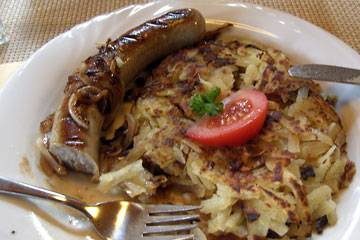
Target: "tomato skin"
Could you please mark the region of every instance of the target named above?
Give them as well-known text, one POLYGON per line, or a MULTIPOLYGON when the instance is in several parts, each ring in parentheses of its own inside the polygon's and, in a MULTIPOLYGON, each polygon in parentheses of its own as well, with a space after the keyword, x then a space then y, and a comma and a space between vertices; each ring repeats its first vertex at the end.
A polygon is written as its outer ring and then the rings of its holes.
POLYGON ((222 114, 215 117, 204 117, 198 122, 190 127, 187 132, 187 136, 193 140, 212 146, 233 146, 245 143, 249 140, 257 135, 261 129, 265 121, 267 113, 267 99, 265 95, 258 91, 250 89, 243 89, 231 95, 223 100, 224 106, 224 110, 222 114), (246 106, 243 108, 237 106, 246 106))

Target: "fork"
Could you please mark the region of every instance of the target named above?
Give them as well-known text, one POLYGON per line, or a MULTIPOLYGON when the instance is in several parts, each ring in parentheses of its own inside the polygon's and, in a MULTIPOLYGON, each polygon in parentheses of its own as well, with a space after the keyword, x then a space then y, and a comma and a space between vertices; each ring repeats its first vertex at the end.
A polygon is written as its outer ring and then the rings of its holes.
POLYGON ((198 225, 191 222, 195 220, 199 220, 199 214, 186 214, 176 215, 172 213, 181 213, 189 211, 199 210, 202 207, 186 205, 160 205, 142 204, 126 201, 111 201, 93 204, 88 204, 68 196, 58 193, 12 180, 0 176, 0 192, 4 193, 20 195, 31 196, 51 200, 62 203, 78 210, 84 214, 91 221, 97 232, 103 239, 110 240, 133 240, 137 239, 146 240, 183 240, 194 239, 194 235, 187 233, 198 225), (174 232, 176 235, 166 235, 174 232), (176 234, 181 231, 183 234, 176 234))

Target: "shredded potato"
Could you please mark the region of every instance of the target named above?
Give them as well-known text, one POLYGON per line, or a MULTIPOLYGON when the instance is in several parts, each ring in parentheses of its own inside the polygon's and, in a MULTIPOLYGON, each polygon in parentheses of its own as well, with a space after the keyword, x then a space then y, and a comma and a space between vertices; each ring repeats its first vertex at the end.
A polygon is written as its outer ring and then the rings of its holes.
POLYGON ((136 123, 137 129, 132 143, 124 155, 116 158, 110 171, 101 175, 99 188, 105 192, 115 192, 121 188, 136 200, 150 203, 201 204, 201 221, 198 228, 192 231, 200 240, 207 237, 228 236, 250 239, 303 239, 310 238, 314 231, 321 233, 326 226, 336 224, 337 218, 334 196, 340 189, 348 185, 354 173, 354 165, 347 157, 345 148, 346 138, 341 122, 328 95, 322 93, 320 87, 312 81, 300 79, 293 79, 288 76, 287 71, 291 64, 287 57, 280 51, 260 46, 254 43, 234 41, 230 42, 210 41, 168 57, 154 70, 151 78, 137 95, 128 97, 132 99, 130 116, 136 123), (267 118, 263 128, 259 134, 244 145, 231 147, 211 147, 192 141, 186 137, 186 130, 200 118, 191 110, 189 102, 195 93, 202 93, 214 87, 219 87, 222 91, 220 99, 242 88, 252 88, 263 92, 269 100, 267 118))

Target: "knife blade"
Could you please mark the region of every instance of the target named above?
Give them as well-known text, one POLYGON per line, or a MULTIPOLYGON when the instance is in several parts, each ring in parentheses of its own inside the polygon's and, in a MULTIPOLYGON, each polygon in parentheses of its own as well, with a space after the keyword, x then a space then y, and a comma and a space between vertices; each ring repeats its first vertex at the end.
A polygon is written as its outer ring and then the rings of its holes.
POLYGON ((315 80, 326 81, 354 84, 360 85, 360 69, 355 69, 336 66, 329 65, 313 64, 304 64, 302 65, 298 65, 291 67, 288 71, 291 77, 304 78, 315 80))

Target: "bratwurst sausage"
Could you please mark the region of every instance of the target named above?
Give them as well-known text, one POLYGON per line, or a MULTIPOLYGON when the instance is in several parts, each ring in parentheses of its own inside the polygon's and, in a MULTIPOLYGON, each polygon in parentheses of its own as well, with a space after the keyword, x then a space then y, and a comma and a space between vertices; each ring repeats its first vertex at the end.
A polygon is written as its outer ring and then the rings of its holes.
POLYGON ((126 87, 132 79, 152 63, 161 59, 173 52, 181 48, 192 45, 201 40, 205 34, 205 21, 199 12, 193 9, 183 9, 170 12, 158 18, 149 21, 129 31, 113 41, 108 40, 106 44, 99 48, 99 53, 86 59, 83 63, 81 69, 76 71, 69 77, 61 103, 55 114, 54 121, 50 135, 49 151, 61 163, 74 170, 92 174, 96 176, 100 175, 98 166, 100 135, 103 124, 111 121, 118 105, 123 99, 126 87))

